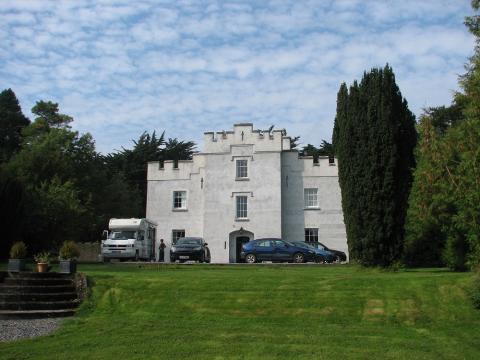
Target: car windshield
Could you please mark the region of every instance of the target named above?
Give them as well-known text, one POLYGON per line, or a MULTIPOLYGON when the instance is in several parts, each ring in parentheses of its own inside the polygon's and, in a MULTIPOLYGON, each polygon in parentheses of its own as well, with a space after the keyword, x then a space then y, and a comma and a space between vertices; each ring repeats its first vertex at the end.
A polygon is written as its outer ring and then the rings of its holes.
POLYGON ((201 245, 201 239, 191 238, 182 238, 178 240, 176 244, 179 245, 201 245))
POLYGON ((110 239, 115 240, 120 240, 135 239, 136 237, 136 233, 135 231, 123 230, 118 230, 116 231, 112 231, 109 236, 110 239))

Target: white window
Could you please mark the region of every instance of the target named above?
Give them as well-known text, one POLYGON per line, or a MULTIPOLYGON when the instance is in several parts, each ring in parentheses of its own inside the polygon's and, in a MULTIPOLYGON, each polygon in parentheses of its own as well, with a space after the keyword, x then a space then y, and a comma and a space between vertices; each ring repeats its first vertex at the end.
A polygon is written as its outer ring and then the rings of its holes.
POLYGON ((318 228, 305 228, 305 242, 318 242, 318 228))
POLYGON ((176 244, 177 240, 181 238, 185 237, 185 230, 172 230, 172 244, 176 244))
POLYGON ((236 199, 236 218, 239 219, 244 219, 248 217, 247 206, 247 196, 237 196, 236 199))
POLYGON ((304 198, 305 208, 318 208, 317 188, 305 188, 304 191, 304 198))
POLYGON ((248 161, 246 160, 236 160, 236 178, 247 178, 248 176, 248 161))
POLYGON ((185 209, 187 208, 187 204, 186 202, 187 198, 187 194, 186 191, 174 191, 173 194, 173 209, 185 209))

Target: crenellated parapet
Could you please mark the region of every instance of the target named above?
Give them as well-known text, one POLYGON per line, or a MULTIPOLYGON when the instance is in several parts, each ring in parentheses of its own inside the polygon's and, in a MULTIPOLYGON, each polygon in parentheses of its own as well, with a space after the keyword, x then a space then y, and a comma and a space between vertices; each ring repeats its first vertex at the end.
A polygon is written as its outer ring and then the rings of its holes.
POLYGON ((205 161, 203 154, 194 154, 192 160, 178 160, 180 161, 168 160, 161 162, 157 161, 148 163, 147 178, 148 181, 153 180, 186 180, 191 179, 192 175, 200 174, 204 167, 205 161))
POLYGON ((313 156, 299 156, 298 151, 291 151, 283 153, 283 165, 284 169, 288 169, 289 171, 302 173, 303 176, 338 176, 338 164, 336 158, 331 158, 327 156, 320 156, 316 162, 313 156))
POLYGON ((249 145, 253 145, 255 152, 276 151, 281 151, 290 150, 290 137, 286 136, 286 130, 271 130, 270 132, 265 130, 253 129, 253 124, 249 123, 234 124, 233 131, 205 132, 204 135, 204 153, 230 153, 233 146, 249 145))

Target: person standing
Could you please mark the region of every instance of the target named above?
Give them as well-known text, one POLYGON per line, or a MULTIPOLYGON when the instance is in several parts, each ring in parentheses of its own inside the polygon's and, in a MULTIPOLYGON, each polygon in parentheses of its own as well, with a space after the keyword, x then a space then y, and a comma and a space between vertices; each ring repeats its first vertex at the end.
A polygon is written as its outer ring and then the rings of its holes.
POLYGON ((159 249, 159 262, 164 262, 165 250, 166 246, 163 239, 160 240, 159 249))

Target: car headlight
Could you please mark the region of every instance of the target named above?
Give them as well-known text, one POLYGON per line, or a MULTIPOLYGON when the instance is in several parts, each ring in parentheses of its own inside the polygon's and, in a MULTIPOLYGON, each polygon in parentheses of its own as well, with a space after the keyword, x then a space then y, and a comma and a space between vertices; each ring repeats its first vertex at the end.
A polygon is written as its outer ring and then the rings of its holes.
POLYGON ((171 251, 175 252, 176 251, 176 247, 174 246, 172 246, 171 249, 171 251))
POLYGON ((203 248, 199 246, 200 247, 196 247, 192 249, 195 251, 199 251, 203 248))
POLYGON ((315 254, 315 252, 310 250, 309 251, 308 250, 309 254, 315 254))

